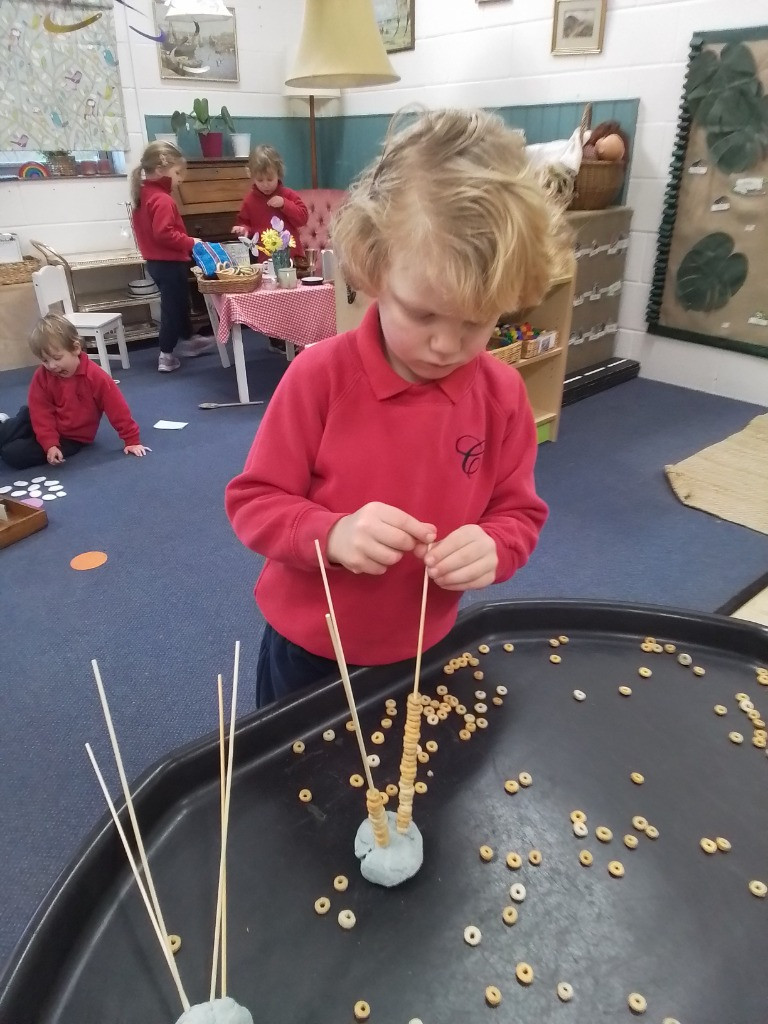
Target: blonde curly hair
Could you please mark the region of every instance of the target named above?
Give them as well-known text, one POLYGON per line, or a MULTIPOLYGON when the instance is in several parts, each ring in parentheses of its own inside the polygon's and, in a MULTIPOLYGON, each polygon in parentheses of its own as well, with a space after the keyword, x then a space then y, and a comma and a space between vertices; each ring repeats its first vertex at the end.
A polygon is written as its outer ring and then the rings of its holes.
POLYGON ((566 260, 570 242, 561 211, 547 195, 525 158, 524 140, 498 116, 482 110, 444 110, 424 112, 411 124, 398 130, 395 116, 379 157, 355 180, 331 227, 332 244, 347 284, 377 297, 394 260, 407 258, 425 285, 445 294, 455 312, 474 320, 483 320, 538 305, 566 260))

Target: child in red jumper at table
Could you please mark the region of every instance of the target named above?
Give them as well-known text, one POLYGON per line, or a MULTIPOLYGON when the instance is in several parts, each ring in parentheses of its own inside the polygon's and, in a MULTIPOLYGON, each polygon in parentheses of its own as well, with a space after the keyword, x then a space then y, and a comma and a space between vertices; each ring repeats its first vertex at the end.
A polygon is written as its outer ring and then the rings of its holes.
MULTIPOLYGON (((285 167, 280 154, 272 146, 262 145, 252 150, 249 161, 249 169, 254 184, 241 205, 236 224, 232 227, 232 233, 238 236, 246 235, 259 241, 262 233, 270 228, 272 218, 277 217, 284 222, 284 227, 295 239, 295 247, 291 249, 292 256, 304 256, 304 250, 299 237, 298 229, 307 223, 309 213, 299 194, 284 185, 285 167)), ((259 260, 267 260, 267 255, 254 250, 254 257, 259 260)))
POLYGON ((29 339, 30 348, 42 364, 34 373, 29 389, 28 406, 23 406, 17 415, 0 424, 0 458, 10 467, 20 470, 43 464, 58 465, 94 441, 101 417, 104 413, 124 443, 124 453, 142 457, 150 450, 141 444, 139 431, 128 406, 115 381, 84 352, 75 328, 64 317, 49 313, 38 322, 29 339))
POLYGON ((199 239, 188 235, 171 191, 183 178, 187 163, 180 150, 171 143, 154 141, 145 148, 139 166, 131 172, 131 197, 133 208, 133 226, 139 250, 146 261, 146 269, 160 291, 161 312, 158 371, 165 373, 180 369, 179 356, 194 357, 216 350, 214 339, 192 333, 189 305, 189 269, 192 248, 199 239))
POLYGON ((430 578, 423 649, 440 641, 454 625, 461 593, 509 579, 530 557, 548 512, 535 490, 536 426, 519 371, 484 351, 500 314, 540 302, 568 245, 560 216, 528 168, 522 141, 499 118, 483 111, 429 112, 385 142, 381 156, 359 177, 332 227, 333 247, 349 285, 376 298, 357 329, 310 347, 288 367, 263 417, 242 473, 227 486, 226 508, 236 534, 247 547, 267 557, 254 594, 267 622, 258 662, 257 701, 259 707, 337 672, 325 618, 327 607, 314 544, 317 537, 327 566, 343 650, 351 665, 386 664, 415 656, 425 564, 430 578))

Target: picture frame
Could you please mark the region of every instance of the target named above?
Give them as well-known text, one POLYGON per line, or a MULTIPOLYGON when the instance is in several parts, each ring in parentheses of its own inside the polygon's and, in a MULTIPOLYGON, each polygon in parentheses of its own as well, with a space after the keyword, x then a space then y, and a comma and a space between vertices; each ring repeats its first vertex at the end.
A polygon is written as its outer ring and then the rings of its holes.
POLYGON ((235 12, 233 8, 227 6, 231 19, 196 23, 192 18, 168 20, 165 16, 165 4, 154 0, 153 5, 156 33, 159 37, 162 32, 164 39, 157 47, 161 81, 200 80, 207 82, 239 83, 239 72, 235 12))
POLYGON ((607 8, 607 0, 555 0, 554 7, 551 52, 555 55, 598 54, 602 52, 607 8))
POLYGON ((400 52, 415 49, 415 0, 374 0, 374 10, 379 30, 385 49, 389 53, 400 52))

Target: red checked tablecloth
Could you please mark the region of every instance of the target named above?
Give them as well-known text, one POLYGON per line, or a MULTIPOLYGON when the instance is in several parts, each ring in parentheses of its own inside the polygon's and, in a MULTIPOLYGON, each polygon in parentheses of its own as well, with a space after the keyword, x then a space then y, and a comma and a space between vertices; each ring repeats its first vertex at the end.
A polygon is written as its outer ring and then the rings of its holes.
POLYGON ((298 348, 336 335, 335 294, 334 284, 329 283, 315 286, 299 286, 294 289, 283 289, 265 284, 250 293, 212 295, 220 319, 217 338, 220 343, 227 343, 232 324, 243 324, 257 331, 292 342, 298 348))

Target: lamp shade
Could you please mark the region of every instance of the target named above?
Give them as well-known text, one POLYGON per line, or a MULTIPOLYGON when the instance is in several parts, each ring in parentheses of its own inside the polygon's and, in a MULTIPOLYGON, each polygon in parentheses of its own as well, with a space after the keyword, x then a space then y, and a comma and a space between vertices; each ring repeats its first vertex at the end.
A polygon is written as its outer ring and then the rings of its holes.
POLYGON ((207 21, 217 21, 230 18, 231 14, 225 5, 223 0, 168 0, 164 16, 168 19, 176 18, 200 22, 207 21))
POLYGON ((293 70, 285 85, 298 88, 350 88, 388 84, 399 81, 400 76, 395 73, 382 42, 370 0, 306 0, 302 32, 293 70))

